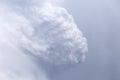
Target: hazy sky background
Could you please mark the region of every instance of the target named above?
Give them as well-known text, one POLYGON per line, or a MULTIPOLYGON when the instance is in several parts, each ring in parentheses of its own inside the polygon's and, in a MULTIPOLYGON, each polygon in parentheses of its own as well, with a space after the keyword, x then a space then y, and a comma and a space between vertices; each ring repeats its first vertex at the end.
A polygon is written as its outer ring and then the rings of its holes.
MULTIPOLYGON (((85 63, 78 64, 78 65, 70 69, 65 70, 58 74, 52 77, 52 80, 120 80, 120 56, 120 1, 118 0, 67 0, 62 2, 59 4, 55 4, 57 5, 61 5, 66 8, 69 13, 72 14, 76 23, 87 39, 88 46, 89 50, 87 54, 87 58, 85 63)), ((10 0, 12 1, 4 0, 5 1, 0 0, 2 2, 8 3, 7 2, 7 1, 13 4, 12 6, 16 13, 18 8, 15 6, 21 6, 24 14, 24 11, 25 7, 31 5, 32 3, 31 4, 27 4, 26 0, 10 0)), ((32 67, 28 68, 28 71, 25 70, 26 73, 27 75, 29 70, 30 72, 32 68, 34 72, 37 72, 38 67, 34 69, 35 68, 30 65, 32 65, 31 60, 29 62, 29 59, 25 55, 25 59, 28 60, 28 62, 26 60, 25 64, 26 68, 25 69, 27 69, 27 67, 31 66, 32 67), (27 64, 28 63, 29 63, 29 65, 27 64)), ((14 54, 18 51, 17 50, 14 52, 14 47, 11 49, 13 49, 11 53, 13 52, 14 54)), ((23 61, 21 61, 22 57, 24 60, 24 57, 21 56, 20 63, 21 65, 23 61)), ((33 71, 29 74, 33 75, 33 71)), ((25 16, 30 16, 27 14, 25 14, 25 16)), ((20 72, 24 73, 24 70, 20 72)), ((41 2, 42 4, 42 0, 40 0, 41 2)), ((29 17, 32 19, 35 19, 33 18, 29 17)), ((20 69, 21 70, 22 70, 21 66, 20 69)), ((42 71, 40 74, 42 75, 42 71)), ((20 13, 22 11, 21 9, 20 13)), ((34 14, 33 14, 33 15, 37 16, 34 14)), ((15 56, 18 57, 18 55, 15 56)), ((34 65, 35 67, 37 66, 35 65, 34 65)), ((19 9, 18 12, 19 14, 19 9)), ((2 52, 2 47, 1 50, 2 52)))
POLYGON ((65 72, 59 76, 54 79, 55 80, 120 80, 120 40, 120 1, 118 0, 69 0, 65 5, 65 6, 69 12, 73 15, 75 20, 79 27, 83 32, 85 36, 86 36, 88 41, 89 53, 87 54, 87 58, 86 63, 82 64, 79 64, 77 67, 65 72))

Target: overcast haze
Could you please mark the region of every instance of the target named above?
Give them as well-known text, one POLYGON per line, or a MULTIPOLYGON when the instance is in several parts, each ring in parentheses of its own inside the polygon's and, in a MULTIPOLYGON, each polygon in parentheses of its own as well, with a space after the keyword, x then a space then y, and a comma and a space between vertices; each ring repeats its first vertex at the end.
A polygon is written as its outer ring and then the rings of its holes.
POLYGON ((67 2, 65 6, 67 9, 67 10, 71 12, 75 19, 79 27, 83 32, 87 38, 88 42, 89 52, 87 55, 87 59, 85 64, 80 64, 75 68, 74 68, 69 71, 64 72, 64 74, 60 74, 62 75, 56 80, 119 80, 120 78, 120 56, 120 16, 120 1, 118 0, 71 0, 67 2), (68 76, 65 76, 66 75, 68 76))
POLYGON ((27 1, 29 0, 3 0, 5 1, 0 0, 1 5, 0 8, 1 13, 0 16, 0 32, 0 60, 0 71, 1 69, 0 75, 0 79, 7 80, 120 80, 120 1, 118 0, 64 0, 60 1, 56 0, 46 0, 47 4, 43 6, 44 0, 27 1), (17 33, 16 26, 23 26, 22 30, 20 28, 20 32, 22 31, 22 36, 26 36, 22 40, 24 42, 19 42, 18 35, 21 37, 21 33, 17 33), (14 28, 10 30, 16 32, 12 33, 15 37, 8 36, 9 26, 14 26, 14 28), (7 30, 2 27, 4 27, 3 23, 8 24, 7 30), (12 74, 15 78, 11 78, 8 74, 12 74), (15 65, 19 65, 25 67, 24 69, 15 65), (8 70, 1 68, 2 67, 6 66, 8 70), (42 28, 44 26, 48 26, 51 28, 42 28), (8 42, 9 38, 12 38, 12 44, 9 40, 8 42), (14 73, 14 68, 19 71, 14 73), (11 60, 9 65, 7 58, 11 60), (10 55, 14 55, 15 59, 10 59, 14 57, 10 55), (1 77, 2 72, 5 75, 1 77), (22 47, 22 51, 18 46, 22 47), (10 58, 6 57, 7 54, 10 58), (59 25, 57 29, 55 27, 59 25), (40 54, 41 52, 46 54, 40 54), (25 55, 19 55, 24 53, 25 55), (75 53, 71 56, 71 53, 75 53), (39 5, 40 9, 37 8, 39 5), (29 56, 25 53, 30 54, 29 56), (7 12, 9 14, 6 16, 7 12), (12 70, 10 69, 12 65, 12 70), (18 75, 21 74, 21 77, 18 75), (43 26, 41 28, 39 26, 43 26), (48 47, 50 47, 48 51, 48 47), (14 66, 11 64, 15 64, 14 66), (35 31, 34 33, 33 28, 35 31), (16 57, 21 56, 18 58, 16 57), (5 35, 2 34, 5 33, 5 35), (68 43, 71 42, 71 44, 68 43))

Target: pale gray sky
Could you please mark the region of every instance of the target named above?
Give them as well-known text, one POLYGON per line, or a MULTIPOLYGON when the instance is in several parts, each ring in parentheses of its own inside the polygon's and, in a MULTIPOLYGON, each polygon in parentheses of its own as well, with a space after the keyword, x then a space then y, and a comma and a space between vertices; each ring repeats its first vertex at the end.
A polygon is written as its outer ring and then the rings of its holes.
MULTIPOLYGON (((78 26, 82 32, 85 37, 87 38, 88 47, 89 51, 88 50, 87 57, 85 63, 81 63, 70 69, 68 69, 64 70, 59 73, 53 71, 55 75, 51 77, 52 79, 50 80, 120 80, 120 56, 120 1, 118 0, 67 0, 65 1, 64 1, 59 4, 55 2, 55 3, 53 4, 60 5, 66 9, 74 18, 75 22, 78 26)), ((12 4, 12 9, 19 13, 22 14, 29 16, 30 15, 26 14, 29 10, 29 6, 28 8, 25 7, 32 4, 36 4, 36 2, 27 0, 3 0, 5 1, 0 0, 1 4, 5 4, 10 5, 12 4), (21 9, 19 10, 17 11, 17 9, 21 9), (29 5, 28 3, 29 1, 29 5)), ((36 0, 39 5, 39 3, 42 4, 43 2, 43 0, 36 0)), ((29 65, 32 65, 29 60, 28 59, 29 65)), ((30 16, 29 19, 34 19, 34 18, 30 16)), ((37 71, 38 67, 34 70, 37 71)), ((0 5, 1 9, 3 8, 0 5)), ((53 74, 53 73, 51 73, 49 74, 53 74)))
POLYGON ((71 13, 74 17, 75 20, 79 27, 83 32, 87 38, 88 42, 89 51, 87 55, 87 59, 85 64, 79 64, 79 66, 68 71, 66 71, 62 74, 54 79, 55 80, 119 80, 120 78, 120 48, 120 7, 120 1, 118 0, 71 0, 67 2, 65 6, 71 13))

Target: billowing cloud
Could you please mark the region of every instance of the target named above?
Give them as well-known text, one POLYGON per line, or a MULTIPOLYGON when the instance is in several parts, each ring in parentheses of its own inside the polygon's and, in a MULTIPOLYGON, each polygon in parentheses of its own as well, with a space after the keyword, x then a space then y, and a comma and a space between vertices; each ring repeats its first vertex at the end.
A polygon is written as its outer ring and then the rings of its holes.
POLYGON ((42 58, 48 62, 49 62, 52 64, 60 65, 62 64, 71 63, 69 64, 77 63, 82 59, 85 57, 85 53, 87 52, 87 46, 86 39, 87 38, 83 37, 82 32, 78 29, 76 24, 74 22, 72 15, 69 14, 64 8, 60 7, 54 6, 48 3, 45 3, 42 8, 38 9, 35 8, 33 12, 33 15, 36 15, 29 18, 29 22, 31 23, 31 27, 24 27, 23 31, 25 36, 22 42, 23 42, 24 47, 28 49, 33 53, 41 58, 42 58), (26 31, 26 29, 28 30, 30 31, 26 31))
POLYGON ((1 37, 0 43, 0 47, 1 47, 0 51, 0 55, 4 57, 1 58, 0 69, 0 79, 3 80, 8 80, 6 79, 13 80, 41 80, 47 80, 47 78, 45 75, 44 71, 42 71, 42 65, 39 64, 43 63, 39 61, 41 61, 48 66, 52 65, 56 67, 57 68, 64 68, 69 65, 70 66, 74 65, 80 62, 85 60, 85 56, 87 52, 88 51, 86 38, 84 37, 82 33, 79 29, 74 21, 73 16, 69 14, 65 8, 51 4, 50 1, 45 1, 43 4, 39 5, 32 4, 27 2, 27 4, 23 10, 19 5, 16 9, 12 6, 10 8, 10 4, 5 4, 0 6, 1 7, 0 12, 0 39, 1 37), (35 75, 43 75, 41 76, 37 76, 35 75), (37 58, 38 61, 34 60, 37 58), (3 69, 2 67, 7 67, 3 69), (27 76, 31 76, 32 77, 27 77, 27 76), (4 45, 6 46, 1 46, 4 45), (18 67, 21 66, 23 67, 18 67), (19 76, 22 75, 24 76, 19 76))

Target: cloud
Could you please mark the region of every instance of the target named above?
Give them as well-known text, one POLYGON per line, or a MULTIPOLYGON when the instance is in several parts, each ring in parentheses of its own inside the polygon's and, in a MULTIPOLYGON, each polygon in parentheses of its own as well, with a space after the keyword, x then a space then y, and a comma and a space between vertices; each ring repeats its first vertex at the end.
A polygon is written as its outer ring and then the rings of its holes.
POLYGON ((54 67, 57 69, 63 69, 69 66, 73 66, 76 64, 85 60, 85 57, 88 50, 87 45, 87 41, 80 30, 78 28, 75 22, 74 21, 73 16, 69 14, 65 8, 55 5, 52 4, 51 1, 46 1, 42 4, 37 5, 33 4, 30 3, 26 0, 25 5, 27 2, 27 5, 23 7, 19 6, 17 1, 17 3, 13 1, 12 5, 14 3, 15 3, 17 8, 13 8, 15 7, 11 5, 11 3, 7 4, 5 0, 5 2, 1 2, 0 17, 0 26, 1 24, 0 31, 0 55, 2 56, 0 66, 0 71, 1 69, 0 75, 0 79, 3 80, 8 80, 6 79, 13 80, 42 80, 48 80, 48 78, 45 73, 43 65, 43 63, 45 67, 47 63, 47 66, 52 66, 50 69, 54 67), (4 67, 6 68, 1 68, 4 67))
POLYGON ((30 24, 31 22, 32 26, 27 29, 32 31, 27 33, 26 31, 26 27, 24 32, 26 35, 26 40, 29 40, 25 42, 25 44, 29 45, 29 46, 25 48, 31 48, 28 50, 32 50, 34 54, 38 55, 39 56, 49 62, 53 64, 59 65, 61 64, 70 63, 70 64, 74 63, 78 63, 80 60, 86 53, 88 49, 87 48, 87 44, 85 36, 84 38, 82 32, 80 31, 74 21, 73 17, 65 9, 61 7, 55 6, 49 3, 45 3, 42 7, 43 8, 37 9, 35 8, 32 13, 37 16, 32 16, 29 20, 30 24), (31 35, 28 34, 31 33, 31 35), (42 47, 41 45, 42 43, 42 47), (29 39, 28 38, 29 36, 29 39))

